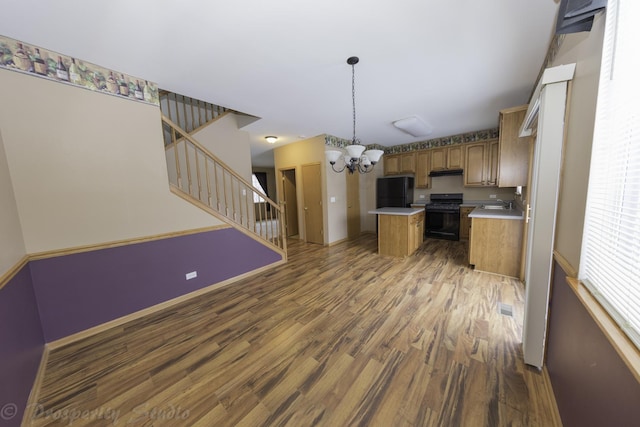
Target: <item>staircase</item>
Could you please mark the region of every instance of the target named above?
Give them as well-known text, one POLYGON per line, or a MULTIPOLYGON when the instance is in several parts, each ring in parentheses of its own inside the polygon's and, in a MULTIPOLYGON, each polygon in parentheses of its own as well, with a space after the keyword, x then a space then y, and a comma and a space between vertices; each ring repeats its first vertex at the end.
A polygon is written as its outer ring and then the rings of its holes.
POLYGON ((218 158, 195 139, 191 134, 233 111, 212 104, 167 92, 162 92, 160 98, 162 114, 162 126, 170 185, 172 192, 213 215, 253 238, 260 241, 278 252, 286 259, 286 240, 284 232, 283 213, 279 206, 218 158))

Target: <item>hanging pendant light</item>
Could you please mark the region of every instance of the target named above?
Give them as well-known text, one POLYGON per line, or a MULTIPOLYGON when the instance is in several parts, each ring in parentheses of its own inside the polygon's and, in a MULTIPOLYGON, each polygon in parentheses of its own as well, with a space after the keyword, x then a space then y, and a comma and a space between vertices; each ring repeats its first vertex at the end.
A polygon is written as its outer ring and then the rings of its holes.
POLYGON ((367 173, 371 171, 376 163, 378 163, 383 154, 382 150, 365 150, 365 146, 361 145, 359 139, 356 138, 356 118, 355 95, 355 65, 359 62, 359 58, 354 56, 347 59, 347 63, 352 66, 352 96, 353 118, 353 137, 350 145, 346 146, 346 156, 341 150, 330 150, 326 151, 326 156, 327 160, 331 165, 333 170, 339 173, 348 170, 352 175, 356 170, 360 173, 367 173), (339 170, 335 169, 335 165, 341 157, 344 162, 344 166, 339 170))

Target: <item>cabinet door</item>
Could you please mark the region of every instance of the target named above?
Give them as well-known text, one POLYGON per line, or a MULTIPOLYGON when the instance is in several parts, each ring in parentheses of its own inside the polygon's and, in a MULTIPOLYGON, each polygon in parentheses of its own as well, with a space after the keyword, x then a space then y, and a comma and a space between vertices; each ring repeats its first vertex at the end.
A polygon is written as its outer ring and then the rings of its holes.
POLYGON ((502 110, 500 114, 499 147, 499 169, 497 181, 497 185, 501 187, 513 187, 527 184, 528 166, 528 155, 530 138, 520 138, 519 133, 520 127, 523 121, 528 105, 502 110))
POLYGON ((400 155, 383 155, 384 169, 384 175, 391 175, 400 173, 400 155))
POLYGON ((464 157, 463 146, 456 146, 454 147, 449 147, 448 151, 447 162, 447 167, 450 169, 462 169, 464 166, 464 160, 463 162, 464 157))
POLYGON ((415 153, 410 153, 406 154, 402 154, 401 157, 401 172, 404 173, 414 173, 415 171, 415 153))
POLYGON ((446 169, 447 165, 447 150, 448 149, 444 148, 431 149, 431 166, 430 170, 433 171, 442 170, 446 169))
POLYGON ((429 177, 431 156, 431 151, 421 151, 416 154, 416 157, 415 188, 429 188, 431 181, 429 177))
POLYGON ((487 171, 487 185, 492 186, 498 186, 499 164, 499 141, 493 141, 488 143, 488 147, 487 148, 488 152, 487 171))
POLYGON ((474 143, 465 146, 464 185, 468 187, 475 187, 484 186, 486 182, 486 172, 485 174, 486 166, 485 166, 487 159, 487 143, 483 142, 479 143, 474 143))
POLYGON ((459 234, 460 240, 468 240, 470 236, 471 220, 472 219, 467 216, 476 208, 472 207, 461 207, 460 210, 460 227, 459 234))

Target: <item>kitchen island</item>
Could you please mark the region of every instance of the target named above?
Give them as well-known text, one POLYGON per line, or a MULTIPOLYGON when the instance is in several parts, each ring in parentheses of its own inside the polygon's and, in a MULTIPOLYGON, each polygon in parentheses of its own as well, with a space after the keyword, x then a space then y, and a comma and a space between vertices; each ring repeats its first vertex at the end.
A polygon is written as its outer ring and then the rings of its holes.
POLYGON ((382 255, 401 257, 411 255, 423 243, 424 229, 424 208, 412 208, 386 207, 369 211, 368 214, 376 214, 378 217, 378 253, 382 255))

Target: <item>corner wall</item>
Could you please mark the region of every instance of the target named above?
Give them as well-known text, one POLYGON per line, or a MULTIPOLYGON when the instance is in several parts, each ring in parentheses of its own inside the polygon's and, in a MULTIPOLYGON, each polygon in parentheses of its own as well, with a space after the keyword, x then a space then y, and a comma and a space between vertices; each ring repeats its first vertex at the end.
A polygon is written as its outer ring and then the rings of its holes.
MULTIPOLYGON (((640 399, 640 385, 611 345, 606 337, 565 280, 566 275, 575 273, 563 271, 561 266, 555 261, 551 292, 547 354, 547 366, 563 423, 568 426, 640 425, 640 412, 637 404, 640 399)), ((572 85, 569 102, 563 165, 558 206, 555 248, 558 253, 567 260, 573 270, 579 269, 595 116, 605 22, 605 14, 596 16, 592 31, 567 35, 551 66, 576 62, 576 70, 572 85)))
POLYGON ((0 92, 7 101, 0 104, 0 126, 23 235, 26 253, 33 253, 134 238, 217 225, 221 222, 170 193, 161 129, 159 107, 131 101, 40 78, 0 69, 0 92))

